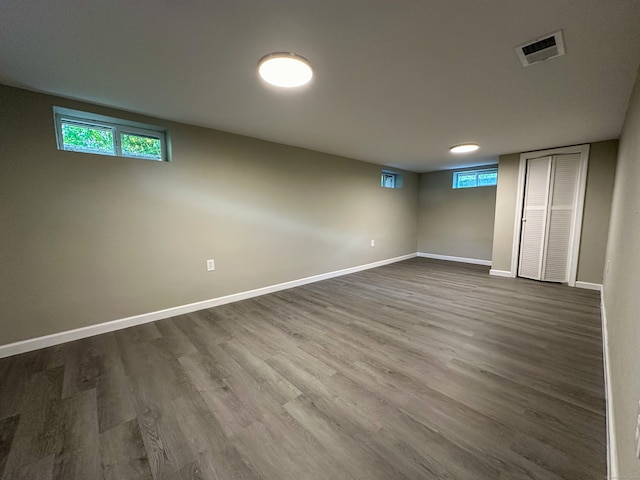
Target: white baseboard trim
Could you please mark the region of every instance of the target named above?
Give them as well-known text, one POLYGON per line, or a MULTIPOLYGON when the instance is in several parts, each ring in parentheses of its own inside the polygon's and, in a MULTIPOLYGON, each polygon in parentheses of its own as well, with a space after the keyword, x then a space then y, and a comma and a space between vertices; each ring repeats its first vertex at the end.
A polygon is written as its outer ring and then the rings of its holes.
POLYGON ((416 257, 416 253, 405 255, 375 262, 303 278, 278 284, 179 306, 124 318, 35 338, 4 345, 0 345, 0 358, 6 357, 68 342, 151 322, 247 299, 320 281, 402 261, 416 257))
POLYGON ((425 253, 420 252, 416 255, 419 257, 434 259, 456 262, 491 266, 491 260, 486 260, 469 258, 452 256, 435 254, 425 253))
POLYGON ((512 278, 514 277, 510 271, 500 270, 490 269, 489 274, 493 276, 505 277, 512 278))
POLYGON ((615 480, 619 478, 618 471, 617 451, 612 393, 611 376, 611 369, 608 338, 608 323, 606 313, 604 294, 604 290, 601 290, 601 309, 602 331, 604 366, 604 378, 605 384, 606 406, 607 445, 607 452, 608 480, 615 480))
POLYGON ((602 292, 602 284, 593 283, 589 282, 576 281, 575 286, 577 288, 587 289, 602 292))

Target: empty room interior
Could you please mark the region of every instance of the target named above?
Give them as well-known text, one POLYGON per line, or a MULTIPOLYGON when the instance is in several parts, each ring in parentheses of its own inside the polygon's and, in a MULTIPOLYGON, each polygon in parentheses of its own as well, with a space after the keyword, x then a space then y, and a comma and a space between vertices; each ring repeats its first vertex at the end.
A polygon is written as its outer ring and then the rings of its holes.
POLYGON ((640 3, 636 0, 353 2, 318 1, 110 2, 0 2, 0 480, 321 479, 640 480, 640 3))

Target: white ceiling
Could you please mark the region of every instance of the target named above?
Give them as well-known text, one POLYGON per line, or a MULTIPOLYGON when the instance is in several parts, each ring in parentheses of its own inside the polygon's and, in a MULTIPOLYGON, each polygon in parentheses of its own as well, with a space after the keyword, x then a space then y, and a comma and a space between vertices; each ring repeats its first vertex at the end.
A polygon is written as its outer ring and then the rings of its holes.
POLYGON ((640 0, 356 0, 135 0, 1 0, 0 5, 0 82, 165 118, 416 171, 426 171, 493 162, 501 154, 615 138, 619 136, 633 82, 640 62, 640 0), (317 74, 311 84, 296 91, 280 91, 266 85, 257 77, 256 66, 263 54, 288 50, 309 58, 317 74), (513 47, 562 28, 567 55, 525 68, 520 63, 513 47), (450 155, 449 146, 470 140, 482 146, 477 153, 462 157, 450 155))

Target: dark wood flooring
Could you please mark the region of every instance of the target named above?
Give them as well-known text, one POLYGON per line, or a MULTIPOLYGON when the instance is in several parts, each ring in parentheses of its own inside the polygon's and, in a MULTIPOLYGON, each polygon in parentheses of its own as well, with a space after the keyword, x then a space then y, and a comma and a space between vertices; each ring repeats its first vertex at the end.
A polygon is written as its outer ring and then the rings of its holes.
POLYGON ((601 480, 606 476, 605 410, 598 293, 526 280, 489 277, 487 268, 417 259, 0 360, 0 476, 1 480, 146 479, 400 479, 601 480))

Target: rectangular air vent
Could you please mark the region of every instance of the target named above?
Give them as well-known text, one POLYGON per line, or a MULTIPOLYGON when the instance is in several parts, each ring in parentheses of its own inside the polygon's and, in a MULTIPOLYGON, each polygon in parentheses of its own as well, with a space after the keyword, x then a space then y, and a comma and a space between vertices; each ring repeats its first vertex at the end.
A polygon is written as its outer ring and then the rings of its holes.
POLYGON ((520 46, 516 47, 516 51, 524 67, 566 54, 561 30, 552 34, 539 38, 520 46))

